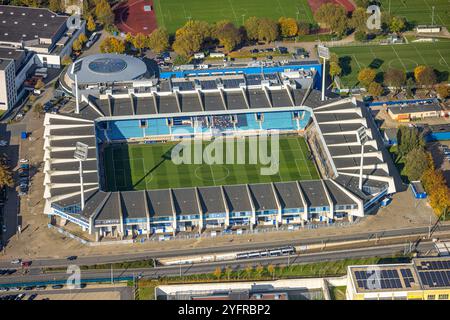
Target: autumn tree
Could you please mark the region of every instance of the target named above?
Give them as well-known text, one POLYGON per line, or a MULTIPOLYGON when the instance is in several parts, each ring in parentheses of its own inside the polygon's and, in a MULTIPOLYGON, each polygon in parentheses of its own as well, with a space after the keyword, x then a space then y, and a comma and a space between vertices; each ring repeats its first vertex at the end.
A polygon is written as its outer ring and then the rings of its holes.
POLYGON ((233 270, 232 270, 231 266, 227 265, 225 269, 225 274, 227 275, 227 279, 230 280, 231 275, 233 270))
POLYGON ((258 264, 256 268, 256 272, 257 272, 259 278, 262 277, 262 276, 264 272, 264 267, 262 265, 258 264))
POLYGON ((374 69, 370 68, 364 68, 362 69, 361 69, 358 75, 358 81, 362 84, 367 88, 374 80, 376 76, 376 72, 374 69))
POLYGON ((112 10, 110 5, 107 0, 98 0, 95 5, 95 14, 99 23, 105 26, 113 25, 114 21, 114 14, 112 10))
POLYGON ((222 275, 222 269, 220 267, 216 267, 216 269, 214 271, 214 275, 217 279, 221 279, 220 278, 222 275))
POLYGON ((405 164, 404 171, 410 182, 411 181, 416 181, 420 179, 425 171, 428 167, 429 163, 428 162, 428 154, 423 148, 419 147, 412 150, 406 155, 405 160, 405 164))
POLYGON ((176 31, 175 40, 172 46, 175 52, 183 56, 187 57, 200 50, 206 38, 210 37, 211 33, 211 29, 207 22, 202 21, 190 20, 181 28, 176 31))
POLYGON ((270 275, 272 275, 273 280, 275 277, 275 269, 274 265, 270 264, 267 266, 267 270, 270 275))
POLYGON ((225 51, 229 52, 233 50, 237 45, 241 43, 242 39, 242 35, 239 29, 232 23, 226 20, 224 20, 216 23, 213 29, 213 37, 218 39, 220 44, 224 46, 225 51))
POLYGON ((311 33, 311 27, 310 23, 300 21, 299 23, 298 21, 297 27, 298 31, 297 32, 298 35, 307 35, 311 33))
POLYGON ((280 17, 278 21, 280 28, 280 32, 282 37, 293 37, 297 35, 298 31, 298 25, 295 19, 292 18, 280 17))
POLYGON ((148 43, 147 36, 142 33, 138 33, 137 35, 133 37, 131 42, 134 47, 139 50, 139 53, 142 54, 142 50, 146 47, 147 43, 148 43))
POLYGON ((73 41, 72 48, 75 51, 80 51, 82 48, 82 42, 78 39, 76 39, 73 41))
POLYGON ((246 31, 247 37, 250 40, 256 40, 258 39, 259 31, 259 19, 256 17, 250 17, 244 22, 244 26, 246 31))
POLYGON ((401 88, 406 82, 406 75, 405 71, 400 69, 394 68, 388 68, 384 74, 384 82, 386 86, 395 88, 396 89, 401 88))
POLYGON ((377 82, 373 81, 375 82, 370 83, 367 90, 368 94, 369 94, 372 96, 378 97, 382 95, 384 91, 382 85, 377 82))
POLYGON ((446 83, 441 83, 435 87, 437 93, 441 99, 445 99, 450 96, 450 86, 446 83))
POLYGON ((347 30, 348 26, 348 22, 347 13, 345 9, 341 6, 333 3, 326 3, 321 5, 314 15, 316 21, 328 27, 330 31, 339 35, 344 35, 347 30))
POLYGON ((342 72, 342 69, 339 63, 339 59, 337 55, 335 53, 331 53, 329 63, 329 69, 328 67, 330 77, 333 78, 336 76, 340 76, 342 72))
POLYGON ((259 22, 258 33, 258 40, 260 41, 264 41, 268 43, 275 41, 279 36, 279 32, 278 25, 274 20, 267 18, 260 18, 259 22))
POLYGON ((80 42, 82 44, 86 43, 88 40, 87 36, 83 33, 81 33, 78 38, 78 39, 80 42))
POLYGON ((72 58, 71 60, 70 56, 66 55, 62 58, 61 63, 65 66, 70 65, 72 62, 72 58))
POLYGON ((39 78, 36 83, 35 85, 35 89, 39 89, 37 90, 44 88, 45 84, 42 79, 39 78))
POLYGON ((49 0, 48 8, 52 11, 55 12, 59 12, 63 11, 63 7, 62 5, 63 1, 59 0, 49 0))
POLYGON ((33 111, 38 117, 39 119, 41 115, 43 112, 44 114, 44 109, 42 104, 40 103, 36 103, 33 107, 33 111))
POLYGON ((402 32, 405 29, 406 23, 405 19, 403 17, 393 16, 390 22, 389 28, 391 32, 398 33, 402 32))
POLYGON ((107 37, 100 45, 100 51, 103 53, 121 53, 125 52, 125 42, 114 37, 107 37))
POLYGON ((367 22, 369 15, 366 11, 366 8, 358 7, 353 11, 352 16, 349 22, 351 28, 355 29, 355 31, 360 32, 367 32, 367 22))
POLYGON ((431 86, 435 84, 436 84, 437 80, 436 74, 433 68, 429 66, 419 65, 414 70, 414 76, 417 84, 425 86, 431 86))
POLYGON ((96 24, 94 19, 92 15, 89 15, 88 19, 87 20, 87 24, 86 26, 88 31, 90 32, 94 32, 96 29, 96 24))
POLYGON ((251 266, 250 264, 245 267, 245 272, 248 278, 250 278, 252 274, 253 270, 252 264, 251 266))
POLYGON ((11 170, 10 169, 7 165, 2 162, 4 161, 0 161, 0 186, 3 187, 7 186, 8 187, 12 187, 14 186, 14 182, 11 170))
POLYGON ((424 188, 428 195, 428 200, 436 215, 440 216, 446 213, 450 207, 450 190, 447 185, 445 178, 441 170, 435 170, 434 166, 431 165, 423 174, 421 180, 424 188))
POLYGON ((161 28, 156 28, 147 38, 147 45, 150 49, 156 53, 160 53, 166 50, 169 46, 169 35, 166 30, 167 29, 161 28))

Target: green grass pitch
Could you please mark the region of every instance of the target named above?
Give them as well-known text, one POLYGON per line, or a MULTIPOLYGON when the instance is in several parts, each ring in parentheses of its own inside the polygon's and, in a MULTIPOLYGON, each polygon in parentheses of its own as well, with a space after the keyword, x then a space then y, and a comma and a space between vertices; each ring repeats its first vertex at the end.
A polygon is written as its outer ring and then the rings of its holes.
POLYGON ((434 19, 434 23, 443 26, 450 28, 450 2, 447 0, 381 0, 382 6, 382 11, 389 12, 389 6, 391 15, 402 16, 415 25, 424 24, 429 26, 432 22, 432 7, 435 6, 434 19))
MULTIPOLYGON (((207 186, 286 181, 319 179, 319 176, 314 164, 310 158, 310 152, 305 141, 302 137, 286 137, 280 137, 279 144, 279 173, 272 175, 260 175, 260 168, 269 165, 253 164, 249 164, 248 157, 248 139, 246 139, 246 159, 245 164, 215 164, 211 165, 203 164, 174 164, 170 158, 171 150, 176 144, 175 142, 148 144, 111 145, 105 148, 103 162, 105 167, 106 181, 106 186, 109 191, 146 190, 153 189, 207 186)), ((270 156, 270 140, 268 144, 269 154, 270 156)))
POLYGON ((276 19, 282 16, 297 18, 301 21, 310 22, 314 22, 312 12, 308 4, 307 0, 247 0, 243 1, 239 0, 186 0, 182 1, 178 0, 154 0, 154 7, 159 27, 165 27, 170 33, 174 33, 177 29, 184 25, 189 19, 206 21, 211 23, 223 20, 230 20, 238 26, 242 25, 243 21, 251 16, 266 17, 276 19))
POLYGON ((448 81, 450 78, 450 41, 442 39, 433 43, 413 43, 397 45, 373 45, 337 47, 331 49, 331 51, 337 54, 340 59, 343 72, 341 79, 343 86, 348 88, 356 86, 358 83, 357 77, 360 70, 366 67, 371 66, 379 71, 379 76, 390 67, 402 69, 408 72, 412 72, 417 65, 428 65, 433 67, 440 72, 440 81, 448 81))

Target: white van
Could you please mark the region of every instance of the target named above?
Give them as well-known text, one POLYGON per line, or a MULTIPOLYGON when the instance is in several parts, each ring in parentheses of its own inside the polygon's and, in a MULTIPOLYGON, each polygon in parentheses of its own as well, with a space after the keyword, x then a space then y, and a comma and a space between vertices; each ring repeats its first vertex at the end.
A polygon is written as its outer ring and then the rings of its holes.
POLYGON ((202 52, 198 52, 200 53, 194 53, 194 58, 197 59, 201 59, 205 58, 205 54, 202 52))

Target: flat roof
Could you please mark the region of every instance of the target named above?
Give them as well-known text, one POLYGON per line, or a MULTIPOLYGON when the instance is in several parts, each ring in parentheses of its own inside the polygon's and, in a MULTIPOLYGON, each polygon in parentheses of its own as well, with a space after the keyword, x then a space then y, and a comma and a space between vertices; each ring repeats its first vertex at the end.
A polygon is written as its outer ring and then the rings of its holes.
POLYGON ((6 5, 0 5, 0 37, 1 41, 10 42, 17 42, 34 40, 42 38, 49 39, 54 37, 60 29, 64 27, 68 18, 69 17, 59 15, 45 8, 39 8, 25 7, 6 5))
POLYGON ((437 104, 417 104, 413 105, 401 106, 396 106, 388 107, 388 111, 389 111, 394 114, 398 115, 399 114, 419 113, 425 112, 440 111, 441 107, 437 104))

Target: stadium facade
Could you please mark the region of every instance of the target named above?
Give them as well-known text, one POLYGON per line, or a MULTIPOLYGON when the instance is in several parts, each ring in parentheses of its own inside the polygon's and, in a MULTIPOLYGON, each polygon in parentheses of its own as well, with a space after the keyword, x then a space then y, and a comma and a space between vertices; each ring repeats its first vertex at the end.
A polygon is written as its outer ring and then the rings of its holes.
POLYGON ((60 218, 62 223, 70 221, 96 237, 111 236, 121 237, 133 234, 175 233, 181 231, 223 230, 233 228, 251 228, 264 225, 276 226, 296 224, 301 225, 314 221, 332 222, 337 219, 350 219, 362 216, 386 195, 396 192, 398 183, 391 173, 394 168, 373 120, 355 99, 329 96, 326 101, 321 101, 321 93, 314 88, 316 71, 307 67, 275 73, 211 75, 164 79, 153 82, 132 81, 119 84, 99 86, 96 90, 80 90, 81 100, 80 114, 46 114, 45 120, 44 145, 46 214, 60 218), (115 143, 143 143, 163 141, 176 141, 182 137, 177 133, 182 128, 184 137, 210 139, 219 136, 249 136, 273 131, 303 135, 306 139, 322 177, 318 180, 168 189, 108 192, 105 187, 104 167, 101 162, 103 146, 115 143), (87 159, 83 164, 83 184, 85 192, 85 204, 82 210, 81 201, 79 163, 73 156, 77 141, 89 145, 87 159), (363 127, 368 139, 362 149, 356 133, 363 127), (363 188, 358 185, 362 160, 363 188))

